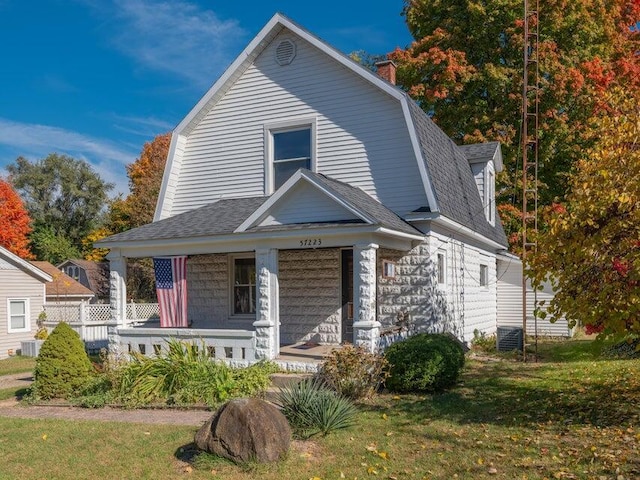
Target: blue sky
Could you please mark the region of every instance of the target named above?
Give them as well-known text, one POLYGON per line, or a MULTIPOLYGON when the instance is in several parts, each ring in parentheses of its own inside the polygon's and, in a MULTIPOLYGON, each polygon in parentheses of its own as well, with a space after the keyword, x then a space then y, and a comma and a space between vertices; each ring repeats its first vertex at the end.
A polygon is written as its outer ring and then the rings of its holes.
POLYGON ((0 0, 0 176, 7 175, 4 167, 21 155, 34 161, 54 151, 89 161, 104 179, 116 184, 116 191, 127 192, 125 165, 134 161, 144 143, 160 133, 172 130, 275 12, 281 12, 343 52, 362 50, 376 54, 406 46, 412 40, 401 16, 402 0, 328 0, 309 2, 301 0, 225 1, 165 0, 0 0))

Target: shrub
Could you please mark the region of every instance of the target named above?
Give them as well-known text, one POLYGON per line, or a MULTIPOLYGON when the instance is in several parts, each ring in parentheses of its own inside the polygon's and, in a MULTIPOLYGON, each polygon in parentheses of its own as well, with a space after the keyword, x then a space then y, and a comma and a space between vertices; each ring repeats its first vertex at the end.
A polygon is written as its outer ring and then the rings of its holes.
POLYGON ((495 353, 497 350, 497 341, 495 335, 487 336, 485 332, 481 332, 476 329, 474 331, 474 337, 471 341, 472 349, 480 351, 486 353, 495 353))
POLYGON ((437 392, 455 384, 464 364, 464 350, 457 340, 446 334, 429 334, 423 333, 411 337, 403 341, 393 344, 386 350, 385 355, 390 365, 390 375, 385 385, 391 390, 399 392, 437 392))
POLYGON ((283 388, 278 392, 276 401, 289 421, 295 433, 306 438, 319 434, 326 435, 335 430, 349 427, 354 424, 357 411, 350 400, 337 394, 315 379, 306 379, 298 383, 293 383, 283 388))
POLYGON ((265 361, 261 361, 246 368, 235 369, 231 371, 235 384, 232 396, 252 396, 263 393, 269 387, 271 383, 270 375, 281 370, 275 362, 265 361))
POLYGON ((84 345, 79 336, 67 323, 61 322, 56 327, 42 345, 40 352, 37 358, 34 373, 35 381, 33 387, 32 397, 45 399, 58 398, 68 398, 80 390, 92 377, 92 365, 84 349, 84 345))
POLYGON ((207 349, 194 344, 171 340, 168 343, 168 350, 153 358, 134 354, 130 362, 123 367, 118 380, 119 399, 125 403, 132 405, 146 404, 161 402, 180 404, 189 403, 205 403, 212 406, 228 399, 233 388, 233 380, 230 368, 224 364, 216 362, 209 357, 207 349))
POLYGON ((211 358, 205 344, 197 345, 170 339, 167 349, 154 358, 135 354, 130 362, 120 367, 116 374, 110 373, 118 392, 118 399, 124 403, 133 406, 153 403, 186 404, 203 403, 213 407, 233 397, 253 395, 265 390, 270 382, 269 375, 278 369, 272 362, 260 362, 247 368, 233 369, 223 363, 211 358))
POLYGON ((388 374, 388 362, 382 355, 370 353, 364 347, 358 346, 346 345, 341 348, 333 350, 321 366, 319 377, 331 388, 341 395, 354 400, 371 396, 385 380, 388 374))

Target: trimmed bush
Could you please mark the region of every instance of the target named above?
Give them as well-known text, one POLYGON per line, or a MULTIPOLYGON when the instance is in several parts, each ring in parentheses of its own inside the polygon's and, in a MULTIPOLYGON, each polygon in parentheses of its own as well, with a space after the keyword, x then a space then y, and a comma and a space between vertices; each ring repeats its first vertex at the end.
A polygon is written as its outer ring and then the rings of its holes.
POLYGON ((401 392, 422 392, 431 393, 440 391, 455 384, 464 365, 464 350, 456 339, 446 334, 428 334, 424 333, 415 335, 405 340, 392 345, 385 351, 385 356, 390 365, 390 375, 386 382, 386 386, 392 391, 401 392))
POLYGON ((296 434, 304 438, 308 438, 317 434, 326 435, 334 430, 351 427, 354 423, 357 413, 356 409, 349 399, 341 396, 315 379, 306 379, 298 383, 293 383, 283 388, 278 392, 276 401, 296 434))
POLYGON ((382 355, 371 353, 361 346, 346 345, 341 348, 333 350, 321 366, 319 377, 331 388, 341 395, 354 400, 368 397, 375 393, 387 377, 388 365, 387 361, 382 355))
POLYGON ((35 381, 33 387, 33 397, 42 399, 68 398, 82 389, 92 378, 93 367, 85 351, 83 343, 78 334, 65 322, 60 322, 42 345, 37 359, 34 373, 35 381))

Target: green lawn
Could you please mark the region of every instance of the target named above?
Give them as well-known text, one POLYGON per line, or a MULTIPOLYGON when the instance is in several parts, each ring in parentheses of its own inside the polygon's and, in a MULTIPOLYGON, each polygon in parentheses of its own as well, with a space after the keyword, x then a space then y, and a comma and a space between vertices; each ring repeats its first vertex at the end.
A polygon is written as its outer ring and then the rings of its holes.
POLYGON ((361 413, 357 427, 308 442, 296 442, 287 460, 277 465, 239 467, 204 456, 190 458, 194 428, 47 420, 38 421, 0 418, 0 448, 4 455, 0 467, 0 478, 27 479, 153 478, 228 479, 409 479, 631 479, 640 478, 640 360, 601 360, 593 356, 592 344, 582 340, 569 343, 540 344, 541 362, 527 364, 511 361, 469 361, 459 387, 438 396, 382 395, 360 407, 361 413))
POLYGON ((32 372, 35 366, 35 357, 15 356, 6 359, 0 360, 0 376, 5 375, 13 374, 15 373, 32 372))

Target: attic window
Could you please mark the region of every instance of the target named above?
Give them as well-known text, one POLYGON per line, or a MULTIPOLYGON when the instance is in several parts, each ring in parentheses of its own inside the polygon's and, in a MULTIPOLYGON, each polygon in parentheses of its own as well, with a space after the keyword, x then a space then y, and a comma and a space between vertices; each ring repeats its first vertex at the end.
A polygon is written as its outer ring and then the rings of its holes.
POLYGON ((296 47, 295 43, 291 40, 285 39, 278 44, 275 51, 275 58, 277 63, 282 66, 288 65, 292 62, 296 55, 296 47))

